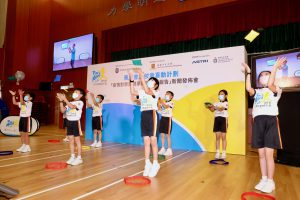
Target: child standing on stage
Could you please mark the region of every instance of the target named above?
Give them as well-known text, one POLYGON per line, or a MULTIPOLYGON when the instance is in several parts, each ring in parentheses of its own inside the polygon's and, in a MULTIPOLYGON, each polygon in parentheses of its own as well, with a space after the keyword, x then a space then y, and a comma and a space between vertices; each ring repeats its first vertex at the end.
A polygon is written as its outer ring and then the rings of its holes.
POLYGON ((33 105, 32 101, 34 100, 35 95, 32 93, 28 93, 24 95, 24 91, 22 90, 18 90, 19 95, 20 99, 20 102, 17 102, 15 97, 16 93, 17 92, 9 91, 12 95, 12 100, 14 105, 17 105, 20 109, 20 113, 19 130, 21 138, 22 146, 16 150, 19 152, 25 153, 31 151, 31 149, 29 145, 29 134, 27 134, 31 132, 31 128, 32 124, 31 119, 32 105, 33 105))
POLYGON ((172 100, 174 96, 174 93, 171 91, 167 91, 165 95, 165 100, 159 100, 159 109, 161 113, 162 116, 160 121, 159 131, 161 134, 162 149, 157 153, 161 155, 169 156, 173 155, 171 147, 171 136, 170 138, 172 127, 172 115, 174 106, 174 102, 172 100), (168 146, 167 151, 164 147, 165 141, 165 135, 167 138, 167 142, 168 146))
POLYGON ((102 103, 104 99, 104 96, 100 94, 95 98, 93 93, 89 93, 91 97, 92 101, 92 104, 89 104, 87 99, 86 103, 87 107, 91 107, 93 109, 92 118, 92 127, 94 134, 94 142, 89 146, 98 148, 102 146, 102 123, 103 125, 102 116, 102 103), (97 138, 99 138, 98 142, 97 139, 97 138))
POLYGON ((145 82, 144 77, 144 73, 140 70, 138 70, 139 76, 141 83, 143 89, 136 91, 133 85, 134 81, 133 72, 131 71, 129 72, 130 82, 130 89, 131 95, 135 97, 140 100, 141 106, 141 133, 144 141, 145 157, 145 166, 143 176, 155 177, 157 174, 160 168, 158 161, 158 148, 157 144, 158 126, 158 116, 157 112, 158 108, 157 106, 159 93, 158 90, 159 86, 159 82, 157 78, 152 77, 148 79, 147 83, 145 82), (150 143, 152 147, 153 159, 153 165, 149 158, 150 156, 150 143))
POLYGON ((70 147, 71 155, 68 161, 67 160, 67 164, 72 165, 78 165, 83 163, 83 161, 81 156, 82 146, 81 148, 80 134, 81 132, 80 127, 80 121, 82 113, 83 106, 84 104, 82 100, 81 102, 81 99, 85 94, 83 90, 78 88, 79 89, 75 89, 73 94, 72 95, 73 101, 69 102, 66 97, 65 94, 57 93, 57 97, 60 101, 60 109, 62 113, 66 112, 67 124, 67 134, 69 138, 70 147), (76 158, 75 156, 75 143, 76 143, 78 156, 76 158), (63 102, 65 102, 66 106, 63 105, 63 102))
POLYGON ((277 104, 281 96, 282 91, 279 87, 274 84, 277 70, 282 68, 287 58, 279 58, 276 62, 271 71, 262 71, 258 77, 258 81, 262 88, 256 89, 252 88, 251 83, 251 70, 247 64, 243 63, 245 69, 246 77, 246 89, 250 96, 254 98, 253 111, 253 115, 252 113, 254 119, 252 135, 252 147, 258 149, 260 166, 262 177, 259 183, 254 188, 260 191, 267 193, 271 193, 275 188, 275 183, 273 179, 275 168, 274 159, 273 157, 274 149, 282 149, 282 145, 281 140, 278 119, 277 117, 278 113, 278 108, 277 104))
POLYGON ((225 159, 226 157, 226 150, 227 144, 226 135, 228 124, 228 99, 227 101, 228 92, 225 90, 220 90, 218 94, 218 96, 219 102, 217 102, 212 105, 208 105, 207 108, 211 111, 215 113, 213 132, 215 132, 216 138, 216 151, 215 158, 218 159, 225 159), (222 137, 222 154, 220 158, 220 141, 222 137))

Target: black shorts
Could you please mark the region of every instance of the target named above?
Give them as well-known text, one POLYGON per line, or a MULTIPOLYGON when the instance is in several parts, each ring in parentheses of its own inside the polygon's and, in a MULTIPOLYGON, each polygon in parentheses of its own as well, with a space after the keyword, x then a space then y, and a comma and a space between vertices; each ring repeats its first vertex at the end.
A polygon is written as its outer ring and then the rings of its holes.
POLYGON ((29 133, 31 132, 32 122, 31 117, 20 117, 19 126, 19 132, 25 132, 29 133))
POLYGON ((164 117, 162 116, 160 120, 159 127, 159 132, 162 133, 167 134, 171 134, 172 126, 172 117, 164 117))
POLYGON ((100 130, 101 132, 102 128, 102 116, 95 116, 97 117, 92 117, 92 130, 100 130))
POLYGON ((277 116, 262 115, 254 117, 254 120, 252 134, 252 147, 255 148, 263 148, 265 147, 275 149, 282 149, 282 145, 280 133, 279 124, 277 116))
POLYGON ((67 126, 67 120, 68 122, 67 118, 63 118, 63 128, 65 129, 67 126))
POLYGON ((67 135, 78 137, 76 136, 80 136, 80 129, 79 131, 80 124, 79 126, 80 121, 71 121, 67 120, 67 135))
POLYGON ((147 111, 142 111, 141 116, 141 133, 142 137, 147 136, 151 137, 153 136, 157 137, 159 133, 158 130, 158 125, 159 121, 158 119, 158 115, 156 111, 157 110, 149 110, 147 111))
POLYGON ((226 133, 227 131, 227 118, 218 116, 219 117, 215 117, 214 123, 213 132, 221 132, 226 133))

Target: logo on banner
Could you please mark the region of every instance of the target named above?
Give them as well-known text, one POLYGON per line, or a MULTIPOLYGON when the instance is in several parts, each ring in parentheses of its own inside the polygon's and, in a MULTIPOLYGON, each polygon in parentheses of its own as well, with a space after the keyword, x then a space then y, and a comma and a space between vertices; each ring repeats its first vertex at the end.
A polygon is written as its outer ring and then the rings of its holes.
POLYGON ((214 57, 213 62, 214 63, 224 63, 231 62, 233 59, 228 56, 222 56, 218 57, 214 57))
POLYGON ((7 120, 6 127, 13 127, 16 123, 16 121, 11 120, 7 120))
POLYGON ((106 81, 107 79, 107 77, 105 75, 105 70, 106 69, 102 68, 99 70, 93 70, 92 73, 92 82, 97 83, 102 81, 106 81))
POLYGON ((209 62, 208 59, 204 59, 200 60, 196 60, 192 61, 192 64, 199 64, 208 63, 209 62))

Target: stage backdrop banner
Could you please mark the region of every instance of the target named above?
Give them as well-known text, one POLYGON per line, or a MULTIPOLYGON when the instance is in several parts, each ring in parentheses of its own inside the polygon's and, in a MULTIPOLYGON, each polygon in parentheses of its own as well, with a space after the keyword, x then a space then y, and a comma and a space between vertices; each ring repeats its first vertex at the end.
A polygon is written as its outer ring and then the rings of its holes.
MULTIPOLYGON (((103 107, 103 141, 142 145, 143 143, 140 131, 140 107, 132 102, 129 87, 129 81, 128 70, 140 67, 145 73, 145 79, 152 77, 158 78, 160 82, 160 97, 164 98, 165 92, 169 90, 174 93, 174 101, 175 103, 173 121, 173 127, 171 135, 173 149, 186 149, 200 151, 215 151, 215 134, 213 133, 214 113, 205 108, 204 103, 209 102, 213 103, 218 102, 218 92, 223 89, 228 91, 229 116, 228 120, 227 141, 227 153, 245 155, 246 113, 245 77, 241 70, 241 63, 246 61, 246 52, 243 46, 208 50, 177 54, 168 55, 144 58, 92 65, 88 67, 87 82, 87 89, 96 95, 101 94, 105 96, 103 107)), ((86 140, 92 140, 91 116, 92 112, 91 109, 87 109, 86 120, 86 140)), ((139 80, 138 73, 133 76, 135 80, 134 84, 137 90, 141 87, 139 80)))

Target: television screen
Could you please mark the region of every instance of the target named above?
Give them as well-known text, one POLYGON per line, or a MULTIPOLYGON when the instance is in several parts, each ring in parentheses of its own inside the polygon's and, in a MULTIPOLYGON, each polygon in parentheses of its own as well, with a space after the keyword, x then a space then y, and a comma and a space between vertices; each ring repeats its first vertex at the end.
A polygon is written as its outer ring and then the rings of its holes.
POLYGON ((92 34, 88 34, 86 35, 85 35, 57 42, 54 43, 53 71, 57 71, 61 70, 85 67, 92 64, 93 62, 93 45, 94 35, 92 34))
POLYGON ((255 73, 253 75, 255 74, 254 81, 255 86, 257 87, 259 86, 258 82, 258 78, 259 74, 263 71, 271 71, 272 67, 275 63, 278 57, 285 57, 287 58, 287 62, 285 64, 282 68, 282 69, 277 71, 275 84, 276 84, 280 87, 287 90, 291 89, 293 90, 295 89, 300 90, 300 49, 296 49, 298 50, 285 51, 280 53, 264 55, 265 56, 252 57, 252 61, 254 68, 255 73))

